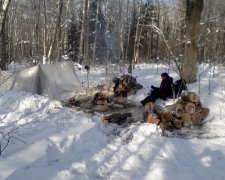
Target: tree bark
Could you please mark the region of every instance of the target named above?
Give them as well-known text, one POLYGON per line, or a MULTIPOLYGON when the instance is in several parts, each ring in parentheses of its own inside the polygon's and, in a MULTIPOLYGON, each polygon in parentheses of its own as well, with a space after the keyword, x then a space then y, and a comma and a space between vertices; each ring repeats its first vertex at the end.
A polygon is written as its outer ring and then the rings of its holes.
POLYGON ((97 47, 96 46, 97 42, 98 28, 98 22, 99 24, 98 20, 99 22, 98 18, 99 14, 100 2, 99 0, 96 1, 97 7, 96 11, 95 24, 95 30, 94 43, 93 48, 92 61, 95 66, 96 60, 96 51, 97 47))
POLYGON ((84 44, 84 52, 85 62, 90 66, 91 61, 90 63, 89 50, 89 0, 85 0, 84 9, 84 35, 85 39, 84 44))
POLYGON ((55 45, 55 42, 57 42, 57 60, 58 62, 61 58, 61 46, 60 42, 61 38, 61 19, 63 4, 62 0, 58 0, 58 11, 57 18, 55 26, 55 28, 53 36, 52 42, 49 49, 48 56, 48 60, 52 61, 50 60, 52 59, 50 59, 52 55, 53 49, 55 45))
POLYGON ((7 14, 9 6, 11 2, 11 0, 3 0, 2 2, 1 0, 0 13, 0 69, 5 70, 6 70, 7 58, 6 41, 6 31, 5 27, 7 14))
POLYGON ((200 30, 200 24, 201 14, 204 5, 203 0, 186 0, 187 7, 186 12, 186 40, 184 54, 184 63, 182 71, 182 75, 184 79, 185 79, 187 83, 192 83, 196 81, 196 77, 197 71, 196 66, 198 59, 198 46, 197 48, 200 30))

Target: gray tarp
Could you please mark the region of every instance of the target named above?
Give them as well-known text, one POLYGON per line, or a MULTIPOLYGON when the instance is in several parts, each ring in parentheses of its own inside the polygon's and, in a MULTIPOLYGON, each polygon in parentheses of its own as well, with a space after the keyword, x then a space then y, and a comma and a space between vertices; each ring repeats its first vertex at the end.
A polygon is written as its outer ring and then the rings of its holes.
POLYGON ((34 93, 41 95, 46 95, 50 98, 61 100, 65 98, 71 97, 76 94, 76 92, 80 91, 82 87, 80 82, 77 76, 72 62, 59 62, 61 63, 50 64, 42 65, 44 64, 38 65, 33 67, 20 70, 15 76, 15 78, 11 88, 11 90, 20 91, 26 91, 34 93))

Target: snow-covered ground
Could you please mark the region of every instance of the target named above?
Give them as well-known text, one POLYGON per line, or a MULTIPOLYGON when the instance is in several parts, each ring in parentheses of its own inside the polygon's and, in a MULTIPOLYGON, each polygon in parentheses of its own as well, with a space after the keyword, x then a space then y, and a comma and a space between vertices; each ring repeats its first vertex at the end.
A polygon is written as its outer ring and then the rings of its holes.
MULTIPOLYGON (((35 95, 25 92, 20 92, 0 91, 0 135, 1 148, 3 151, 0 157, 0 179, 32 180, 67 179, 81 180, 86 179, 112 179, 119 180, 128 179, 137 180, 146 179, 168 180, 172 179, 193 180, 200 179, 209 180, 221 180, 225 179, 225 105, 225 70, 220 68, 215 69, 215 77, 211 78, 209 87, 209 79, 212 75, 207 66, 202 66, 199 75, 202 81, 189 85, 189 90, 199 93, 203 106, 210 108, 210 117, 214 117, 211 121, 207 122, 201 127, 195 127, 184 130, 168 137, 163 137, 155 125, 144 123, 134 123, 129 128, 121 129, 118 125, 110 124, 103 124, 101 121, 101 113, 87 114, 82 111, 78 111, 62 106, 60 102, 51 100, 45 97, 35 95), (10 139, 10 143, 6 147, 7 139, 10 139), (183 131, 187 136, 180 135, 183 131)), ((132 101, 139 103, 146 95, 149 91, 151 85, 159 86, 161 73, 169 70, 167 66, 159 66, 158 68, 154 65, 143 65, 134 70, 133 76, 137 76, 137 81, 145 87, 134 96, 128 98, 132 101)), ((92 69, 89 76, 90 86, 95 85, 105 79, 104 70, 92 69)), ((86 83, 86 73, 82 71, 78 71, 79 78, 86 83)), ((169 74, 176 80, 179 77, 170 69, 169 74)))

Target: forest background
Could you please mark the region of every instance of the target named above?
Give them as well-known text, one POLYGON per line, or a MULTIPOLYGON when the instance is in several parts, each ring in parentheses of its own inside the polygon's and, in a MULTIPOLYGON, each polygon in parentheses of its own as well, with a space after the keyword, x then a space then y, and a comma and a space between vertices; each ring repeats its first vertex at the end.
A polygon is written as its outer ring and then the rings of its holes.
POLYGON ((8 65, 13 62, 34 63, 51 63, 64 60, 70 60, 83 64, 87 64, 92 66, 105 65, 107 74, 107 66, 112 63, 122 67, 128 63, 130 74, 137 64, 144 62, 152 62, 168 64, 177 70, 178 74, 184 78, 188 83, 195 82, 197 74, 197 69, 202 62, 206 62, 213 66, 220 64, 224 64, 225 58, 225 4, 223 0, 126 0, 28 0, 0 0, 0 66, 2 70, 7 70, 8 65))

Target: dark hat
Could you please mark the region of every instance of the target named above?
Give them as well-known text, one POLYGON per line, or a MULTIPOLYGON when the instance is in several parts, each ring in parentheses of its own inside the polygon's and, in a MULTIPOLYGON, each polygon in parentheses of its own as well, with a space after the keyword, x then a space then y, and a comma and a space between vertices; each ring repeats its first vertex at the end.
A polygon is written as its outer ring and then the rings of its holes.
POLYGON ((168 77, 169 76, 168 73, 165 72, 160 75, 163 77, 168 77))

